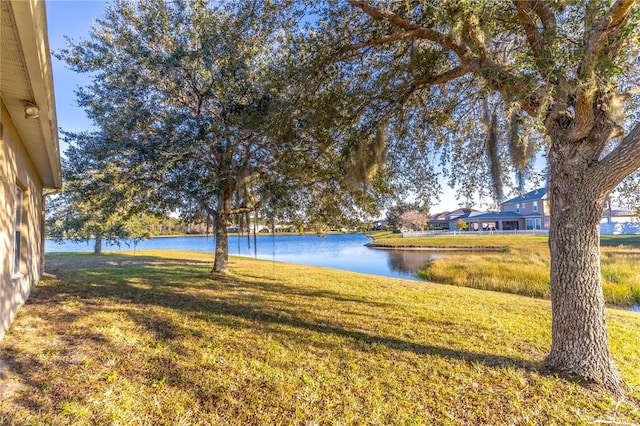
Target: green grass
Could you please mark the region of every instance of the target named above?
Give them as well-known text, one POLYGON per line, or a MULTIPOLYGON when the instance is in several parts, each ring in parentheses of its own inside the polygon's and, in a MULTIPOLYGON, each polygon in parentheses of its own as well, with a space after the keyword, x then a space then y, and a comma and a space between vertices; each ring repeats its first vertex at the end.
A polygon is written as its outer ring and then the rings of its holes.
POLYGON ((346 424, 589 424, 593 422, 640 423, 640 370, 640 316, 631 312, 607 310, 611 350, 632 398, 618 401, 599 391, 546 373, 541 364, 550 346, 550 307, 547 301, 506 294, 233 257, 228 277, 209 275, 211 254, 157 251, 131 254, 86 255, 60 254, 47 256, 48 271, 57 276, 41 281, 0 345, 0 424, 92 425, 97 424, 179 425, 346 424))
MULTIPOLYGON (((550 284, 549 271, 550 259, 547 236, 515 235, 463 235, 435 237, 419 237, 403 238, 391 233, 381 233, 375 236, 374 245, 386 247, 425 248, 437 250, 458 249, 472 251, 468 252, 451 251, 444 257, 432 260, 419 271, 418 275, 425 279, 441 283, 546 298, 550 298, 550 284)), ((640 304, 640 236, 630 235, 607 236, 601 238, 601 266, 604 294, 608 305, 626 307, 640 304)))
POLYGON ((370 245, 379 247, 412 248, 434 247, 439 248, 480 249, 498 249, 507 247, 528 246, 532 245, 541 246, 547 246, 548 237, 543 235, 477 235, 466 233, 461 233, 453 235, 418 237, 410 237, 404 238, 399 234, 394 234, 388 231, 369 234, 375 239, 370 245))
POLYGON ((474 252, 468 253, 454 252, 448 253, 445 257, 434 259, 417 273, 422 278, 440 283, 519 294, 527 296, 550 298, 549 261, 548 248, 528 248, 510 248, 506 251, 496 252, 474 252))

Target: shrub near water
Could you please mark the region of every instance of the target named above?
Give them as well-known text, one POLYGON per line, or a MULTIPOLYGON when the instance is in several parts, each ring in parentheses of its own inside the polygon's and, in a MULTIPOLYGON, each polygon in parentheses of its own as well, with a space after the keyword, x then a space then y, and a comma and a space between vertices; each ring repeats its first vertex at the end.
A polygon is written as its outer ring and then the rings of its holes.
POLYGON ((374 238, 373 245, 384 247, 406 248, 425 247, 447 247, 476 249, 489 247, 494 249, 498 248, 527 247, 540 246, 545 247, 548 241, 548 237, 544 235, 478 235, 471 233, 464 233, 444 235, 441 236, 436 234, 432 236, 422 237, 412 237, 404 238, 400 235, 391 233, 386 231, 379 231, 369 235, 374 238))
POLYGON ((633 252, 603 248, 601 260, 601 271, 603 279, 603 285, 605 297, 608 303, 621 306, 640 305, 640 253, 637 251, 633 252))
POLYGON ((519 294, 529 296, 546 298, 550 297, 549 266, 549 259, 548 252, 544 254, 544 249, 530 249, 510 249, 506 251, 498 252, 451 253, 444 257, 435 259, 418 272, 419 276, 428 280, 448 284, 519 294))
MULTIPOLYGON (((466 247, 472 249, 491 248, 491 251, 449 252, 446 256, 432 260, 418 272, 418 276, 427 280, 447 284, 546 298, 550 298, 550 257, 546 237, 536 236, 462 236, 415 238, 398 239, 392 236, 383 236, 380 244, 410 247, 461 248, 466 247)), ((604 240, 601 249, 601 268, 603 287, 606 303, 610 305, 626 307, 640 304, 640 251, 637 247, 621 246, 615 243, 640 243, 640 237, 608 236, 604 240)))

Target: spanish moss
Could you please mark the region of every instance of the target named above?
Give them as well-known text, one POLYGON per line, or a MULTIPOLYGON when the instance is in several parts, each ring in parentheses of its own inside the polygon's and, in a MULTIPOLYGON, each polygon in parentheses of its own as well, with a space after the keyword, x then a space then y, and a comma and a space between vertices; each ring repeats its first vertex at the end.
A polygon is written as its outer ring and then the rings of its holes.
POLYGON ((522 137, 519 132, 520 128, 521 117, 517 109, 514 109, 510 114, 510 120, 508 138, 508 147, 511 161, 515 169, 516 180, 520 194, 524 193, 524 188, 526 177, 526 171, 533 155, 533 150, 527 138, 522 137))
POLYGON ((387 144, 388 136, 388 120, 386 119, 378 124, 373 141, 369 140, 358 141, 356 147, 350 152, 347 163, 345 174, 346 183, 355 188, 364 185, 365 190, 371 181, 382 169, 386 161, 387 144))
POLYGON ((490 114, 488 104, 486 100, 483 103, 484 121, 487 132, 487 137, 485 145, 486 152, 489 168, 492 187, 496 203, 502 202, 503 198, 503 194, 501 168, 499 157, 498 119, 496 111, 490 114))

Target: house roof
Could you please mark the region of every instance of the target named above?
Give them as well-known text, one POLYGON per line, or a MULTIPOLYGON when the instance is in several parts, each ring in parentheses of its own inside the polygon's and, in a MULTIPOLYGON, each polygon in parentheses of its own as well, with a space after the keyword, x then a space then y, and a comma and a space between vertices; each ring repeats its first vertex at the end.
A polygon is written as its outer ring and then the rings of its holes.
POLYGON ((61 170, 51 61, 44 1, 0 1, 0 95, 3 120, 8 114, 30 157, 41 181, 45 187, 56 188, 61 187, 61 170), (26 119, 25 110, 26 104, 35 104, 39 109, 39 117, 26 119))
POLYGON ((460 208, 455 210, 448 213, 447 216, 449 220, 453 220, 466 218, 478 213, 484 213, 474 209, 468 208, 460 208))
POLYGON ((515 212, 486 212, 472 217, 472 219, 497 219, 495 220, 503 219, 501 220, 508 219, 523 219, 525 216, 515 212))
POLYGON ((547 192, 546 188, 539 188, 529 192, 517 197, 505 201, 501 204, 508 204, 525 202, 538 200, 547 198, 547 192))
POLYGON ((438 213, 430 216, 429 219, 430 220, 446 220, 446 216, 450 213, 449 211, 445 211, 445 212, 438 213))
POLYGON ((544 214, 543 214, 539 212, 532 212, 530 213, 524 214, 521 216, 527 218, 532 217, 544 217, 544 214))

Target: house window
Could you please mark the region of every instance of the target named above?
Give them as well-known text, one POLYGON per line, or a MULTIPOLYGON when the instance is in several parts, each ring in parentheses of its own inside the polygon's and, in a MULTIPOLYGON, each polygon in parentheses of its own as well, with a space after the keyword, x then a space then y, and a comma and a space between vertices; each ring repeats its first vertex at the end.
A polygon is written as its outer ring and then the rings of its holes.
POLYGON ((14 209, 15 213, 14 220, 14 233, 13 274, 16 275, 20 273, 22 254, 22 239, 23 217, 23 206, 24 192, 22 188, 16 186, 15 194, 14 209))
POLYGON ((529 230, 541 230, 542 228, 542 223, 541 218, 530 218, 526 219, 526 229, 529 230))
POLYGON ((516 212, 519 213, 520 213, 520 203, 517 203, 516 206, 516 212))
POLYGON ((538 211, 538 201, 534 201, 533 204, 533 211, 536 212, 538 211))

